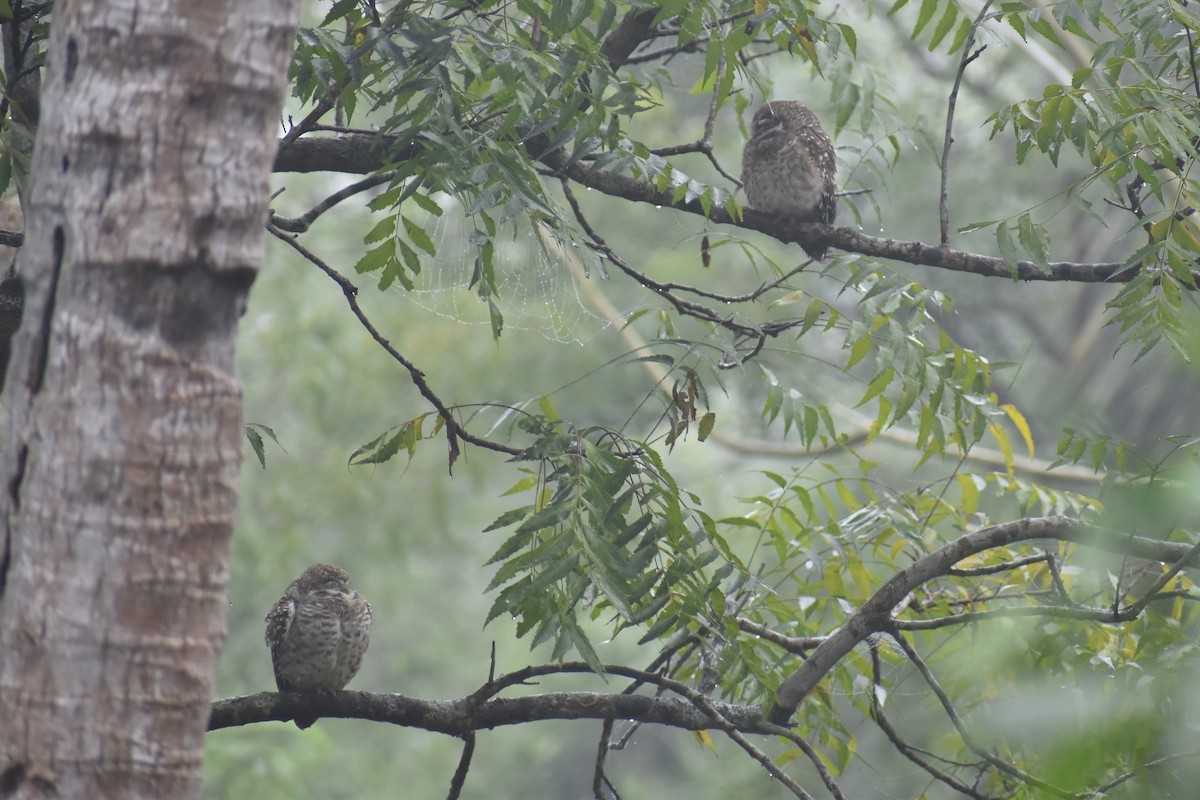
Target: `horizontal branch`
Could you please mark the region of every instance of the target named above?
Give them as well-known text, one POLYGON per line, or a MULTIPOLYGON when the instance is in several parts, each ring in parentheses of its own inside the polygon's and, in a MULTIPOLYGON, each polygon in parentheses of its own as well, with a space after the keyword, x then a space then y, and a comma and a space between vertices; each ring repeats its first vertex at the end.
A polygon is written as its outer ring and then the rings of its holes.
POLYGON ((768 713, 768 720, 777 724, 786 724, 803 700, 841 659, 860 643, 873 634, 892 631, 895 626, 894 611, 906 596, 928 581, 948 573, 953 566, 967 557, 992 549, 1039 539, 1067 541, 1083 546, 1186 566, 1200 566, 1200 555, 1194 545, 1148 539, 1099 530, 1066 515, 1021 519, 991 526, 962 535, 935 551, 917 560, 887 581, 848 618, 843 626, 831 634, 809 654, 805 661, 780 684, 775 707, 768 713))
POLYGON ((911 620, 897 620, 896 627, 900 630, 912 631, 931 630, 1002 618, 1060 618, 1081 621, 1092 621, 1104 623, 1117 623, 1129 621, 1137 617, 1137 613, 1132 611, 1056 605, 1031 605, 1018 607, 1001 608, 967 612, 929 619, 911 620))
MULTIPOLYGON (((470 696, 453 701, 415 699, 403 695, 345 691, 325 694, 263 693, 213 702, 209 731, 267 721, 289 721, 298 715, 372 720, 460 737, 476 730, 555 719, 627 720, 690 730, 716 730, 768 735, 789 735, 785 726, 802 700, 849 651, 872 634, 903 628, 941 627, 941 621, 898 624, 893 615, 903 599, 925 582, 948 573, 957 562, 986 550, 1040 539, 1060 541, 1190 567, 1200 567, 1200 551, 1190 544, 1146 539, 1096 529, 1068 516, 1019 519, 967 533, 914 562, 880 587, 841 627, 828 636, 797 641, 798 649, 811 650, 801 665, 781 683, 776 707, 764 718, 760 707, 718 702, 698 695, 692 689, 662 677, 617 665, 605 666, 606 672, 658 685, 683 697, 619 693, 559 692, 512 698, 491 697, 508 686, 528 683, 532 678, 557 673, 591 673, 587 664, 573 663, 532 667, 492 681, 470 696)), ((954 618, 960 624, 993 617, 1043 614, 1099 621, 1123 621, 1128 615, 1105 616, 1093 610, 1057 607, 964 615, 954 618)))
POLYGON ((269 721, 289 722, 297 715, 370 720, 460 737, 472 731, 547 720, 619 719, 691 730, 720 730, 731 724, 740 732, 766 734, 780 733, 777 727, 766 722, 759 707, 708 701, 724 722, 700 711, 693 703, 677 698, 615 693, 559 692, 512 698, 496 698, 476 705, 470 697, 452 701, 416 699, 402 695, 353 691, 342 691, 328 694, 262 693, 214 701, 208 727, 210 731, 269 721))
MULTIPOLYGON (((786 243, 819 242, 851 253, 993 278, 1027 281, 1065 281, 1085 283, 1120 283, 1131 279, 1137 273, 1119 263, 1052 262, 1044 269, 1029 261, 1018 262, 1015 269, 1001 258, 923 243, 870 236, 854 228, 829 226, 816 223, 796 224, 747 208, 742 219, 737 221, 722 208, 712 207, 707 215, 699 199, 674 201, 672 193, 658 191, 650 182, 625 175, 594 171, 584 162, 569 164, 561 151, 540 154, 538 161, 576 183, 611 196, 708 217, 713 222, 762 232, 786 243)), ((302 138, 279 149, 273 171, 304 173, 322 171, 363 174, 405 161, 415 153, 415 145, 403 146, 395 137, 366 134, 346 134, 335 137, 302 138)))
MULTIPOLYGON (((851 227, 837 227, 814 223, 797 224, 746 207, 742 220, 736 220, 722 208, 713 207, 707 216, 711 221, 759 231, 786 243, 822 242, 847 252, 989 277, 1033 281, 1116 282, 1131 279, 1134 273, 1126 270, 1118 263, 1085 264, 1070 262, 1052 262, 1045 271, 1029 261, 1018 262, 1015 271, 1003 259, 923 243, 869 236, 851 227)), ((578 162, 565 168, 567 176, 584 186, 611 196, 705 216, 704 208, 698 199, 674 202, 671 192, 660 192, 649 182, 628 176, 594 171, 586 164, 578 162)), ((543 156, 542 161, 552 166, 556 158, 561 161, 561 153, 543 156)))

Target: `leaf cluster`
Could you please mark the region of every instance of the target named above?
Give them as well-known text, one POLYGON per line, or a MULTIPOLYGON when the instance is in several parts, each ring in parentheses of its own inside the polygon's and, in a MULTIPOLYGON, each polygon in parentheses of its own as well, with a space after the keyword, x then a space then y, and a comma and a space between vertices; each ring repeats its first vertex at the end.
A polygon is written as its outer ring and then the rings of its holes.
POLYGON ((515 529, 487 562, 499 565, 488 589, 501 589, 488 615, 488 621, 506 612, 516 618, 518 635, 532 634, 531 647, 552 640, 552 658, 562 659, 572 648, 599 672, 603 668, 582 624, 584 610, 593 619, 609 613, 617 631, 633 625, 649 625, 642 641, 658 639, 691 617, 720 616, 724 602, 718 585, 741 565, 706 514, 680 500, 682 493, 653 449, 603 430, 576 431, 560 423, 532 417, 520 424, 536 437, 533 445, 514 459, 518 462, 537 461, 538 469, 512 487, 509 493, 532 491, 535 502, 503 513, 486 530, 515 529))

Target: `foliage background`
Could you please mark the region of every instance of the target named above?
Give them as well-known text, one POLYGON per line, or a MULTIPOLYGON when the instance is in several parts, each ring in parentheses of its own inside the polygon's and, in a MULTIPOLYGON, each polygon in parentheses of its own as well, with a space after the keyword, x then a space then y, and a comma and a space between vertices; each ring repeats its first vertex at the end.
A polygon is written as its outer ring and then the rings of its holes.
MULTIPOLYGON (((494 570, 483 564, 506 535, 481 531, 514 501, 502 494, 520 477, 502 456, 468 448, 448 476, 444 451, 433 445, 378 466, 348 466, 355 448, 426 409, 409 381, 351 319, 337 286, 273 241, 268 265, 256 283, 238 344, 248 420, 272 427, 284 449, 268 444, 266 469, 249 459, 244 469, 227 643, 218 677, 219 697, 273 689, 261 618, 292 577, 314 560, 342 564, 373 603, 376 621, 368 659, 351 687, 431 698, 467 695, 485 679, 493 640, 499 672, 547 659, 548 650, 529 652, 503 617, 482 628, 494 596, 482 593, 494 570)), ((1051 460, 1064 426, 1125 441, 1151 459, 1171 446, 1160 438, 1193 430, 1196 375, 1177 350, 1124 348, 1103 307, 1117 288, 1063 283, 1010 283, 891 263, 887 270, 955 298, 933 313, 954 338, 992 361, 997 399, 1021 408, 1042 459, 1051 460)), ((547 298, 525 283, 504 301, 517 305, 502 336, 494 340, 478 309, 448 304, 455 290, 431 277, 439 291, 414 297, 395 285, 381 293, 367 276, 353 276, 369 314, 398 349, 420 364, 441 396, 463 402, 523 403, 548 393, 563 418, 619 427, 654 386, 618 330, 596 310, 599 295, 625 314, 662 304, 640 288, 593 268, 574 290, 563 271, 519 237, 501 245, 496 262, 549 277, 557 290, 547 298)), ((827 124, 843 122, 837 137, 843 182, 872 192, 843 200, 838 221, 903 239, 937 241, 937 170, 946 100, 959 56, 908 36, 923 9, 866 4, 853 19, 860 54, 813 69, 801 53, 776 55, 759 66, 777 98, 803 98, 827 124), (877 91, 873 112, 839 117, 850 92, 877 91), (896 136, 895 164, 886 164, 871 147, 885 131, 896 136)), ((1187 681, 1195 676, 1191 646, 1176 647, 1161 669, 1109 668, 1087 641, 1063 651, 1044 628, 997 623, 960 633, 968 661, 948 661, 946 682, 1012 684, 997 702, 975 706, 971 721, 1004 741, 1034 741, 1064 773, 1087 772, 1109 747, 1125 747, 1132 729, 1151 746, 1195 737, 1187 681), (1099 702, 1116 682, 1129 701, 1119 712, 1099 702), (1039 651, 1063 662, 1034 664, 1025 656, 1039 651)), ((1034 206, 1060 260, 1119 260, 1139 246, 1120 215, 1096 202, 1090 216, 1064 196, 1092 167, 1065 148, 1056 165, 1035 152, 1015 166, 1012 127, 993 135, 989 117, 1010 102, 1040 97, 1047 81, 1070 83, 1073 53, 1005 34, 985 37, 985 55, 968 69, 958 107, 950 191, 953 225, 1011 218, 1034 206)), ((208 739, 207 794, 212 797, 441 796, 462 745, 427 732, 325 719, 308 732, 273 724, 214 732, 208 739)), ((768 456, 755 444, 795 441, 761 413, 770 386, 753 363, 707 386, 720 433, 747 444, 745 452, 689 437, 670 452, 669 467, 713 519, 744 514, 775 486, 760 471, 855 469, 849 454, 768 456)), ((482 734, 465 797, 589 797, 598 724, 554 722, 482 734)), ((770 791, 761 770, 714 736, 714 750, 690 734, 644 727, 609 765, 623 796, 761 797, 770 791)), ((655 278, 706 285, 732 294, 748 291, 770 276, 732 247, 718 248, 708 270, 699 265, 696 219, 588 196, 584 207, 613 244, 655 278)), ((870 690, 838 685, 830 688, 858 754, 841 784, 851 798, 917 797, 928 788, 928 777, 897 757, 851 702, 870 690)), ((863 380, 841 372, 843 335, 771 342, 763 363, 786 366, 785 383, 847 408, 862 395, 863 380)), ((709 100, 693 91, 704 56, 686 54, 669 63, 655 109, 635 117, 629 129, 644 142, 674 143, 698 136, 709 100)), ((962 469, 955 458, 933 459, 916 470, 912 447, 884 435, 861 452, 881 465, 874 478, 897 493, 943 485, 962 469)), ((376 217, 347 203, 325 216, 305 242, 349 276, 376 217)), ((891 659, 895 724, 930 733, 929 747, 946 746, 947 729, 916 680, 891 659)), ((329 179, 288 177, 276 210, 297 214, 330 191, 329 179)), ((600 625, 594 639, 604 662, 647 663, 653 655, 631 631, 610 642, 600 625)), ((744 138, 732 104, 718 114, 715 142, 723 164, 736 166, 744 138)), ((473 257, 452 229, 442 229, 436 269, 451 272, 473 257)), ((1165 797, 1185 790, 1188 771, 1158 772, 1141 789, 1165 797)), ((837 295, 838 281, 812 277, 805 287, 853 311, 858 297, 837 295)), ((1066 471, 1053 485, 1096 494, 1100 481, 1085 470, 1066 471)), ((742 232, 785 266, 798 262, 799 249, 742 232)), ((997 252, 991 228, 954 238, 964 250, 997 252)), ((699 180, 720 180, 698 156, 671 160, 699 180)), ((612 685, 576 677, 530 690, 612 685)), ((633 326, 649 340, 657 334, 653 311, 633 326)), ((1131 495, 1126 519, 1150 511, 1139 496, 1131 495)), ((754 107, 763 97, 741 81, 735 88, 754 107)), ((807 786, 813 783, 799 759, 788 764, 807 786)), ((779 307, 752 310, 767 317, 792 311, 779 307)), ((1000 496, 989 512, 999 519, 1007 501, 1000 496)), ((1121 570, 1119 559, 1099 571, 1121 570)))

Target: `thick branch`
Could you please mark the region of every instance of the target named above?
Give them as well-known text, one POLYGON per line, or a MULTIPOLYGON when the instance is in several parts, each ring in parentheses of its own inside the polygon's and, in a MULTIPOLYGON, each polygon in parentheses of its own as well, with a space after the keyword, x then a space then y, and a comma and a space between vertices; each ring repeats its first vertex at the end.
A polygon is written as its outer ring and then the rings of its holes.
POLYGON ((654 698, 643 695, 561 692, 513 698, 499 698, 475 705, 470 697, 452 701, 424 700, 393 694, 345 691, 328 694, 280 694, 268 692, 214 701, 208 727, 210 731, 268 721, 288 722, 298 714, 328 718, 354 718, 411 727, 461 738, 476 730, 555 719, 620 719, 668 726, 688 730, 723 730, 728 723, 741 732, 765 734, 781 733, 763 719, 760 708, 709 701, 725 722, 720 722, 687 701, 669 697, 654 698))
MULTIPOLYGON (((723 209, 714 207, 707 215, 713 222, 727 224, 768 234, 783 242, 826 241, 829 245, 848 252, 987 277, 1033 281, 1068 281, 1085 283, 1122 282, 1134 277, 1135 270, 1125 270, 1120 263, 1051 262, 1046 272, 1030 261, 1018 262, 1015 271, 1003 259, 924 243, 869 236, 853 228, 826 226, 816 223, 790 224, 773 216, 746 209, 742 220, 735 220, 723 209)), ((348 134, 334 138, 303 138, 280 150, 274 168, 276 172, 304 172, 329 171, 363 174, 403 160, 412 154, 392 137, 363 134, 348 134)), ((611 196, 704 216, 705 210, 698 199, 674 202, 671 194, 657 191, 649 182, 628 176, 592 171, 588 165, 577 162, 567 167, 565 156, 558 152, 542 154, 539 161, 577 183, 611 196)))
POLYGON ((601 47, 601 53, 609 64, 614 71, 626 63, 629 57, 637 47, 654 36, 655 32, 652 25, 658 10, 652 7, 650 9, 628 13, 607 37, 601 47))

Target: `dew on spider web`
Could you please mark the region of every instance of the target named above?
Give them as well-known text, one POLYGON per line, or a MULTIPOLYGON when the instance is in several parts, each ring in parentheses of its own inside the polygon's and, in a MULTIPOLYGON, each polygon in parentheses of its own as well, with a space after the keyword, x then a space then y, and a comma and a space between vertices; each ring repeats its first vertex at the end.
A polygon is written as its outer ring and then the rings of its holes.
MULTIPOLYGON (((494 271, 495 291, 492 300, 504 316, 504 329, 530 331, 558 343, 583 344, 611 326, 611 321, 589 309, 578 281, 598 280, 607 274, 595 253, 539 221, 522 220, 514 234, 512 225, 503 226, 495 239, 494 271)), ((478 286, 471 285, 480 251, 471 222, 452 199, 442 198, 444 212, 429 232, 437 248, 437 256, 424 262, 420 274, 413 278, 414 288, 406 294, 416 305, 438 315, 468 325, 491 326, 488 303, 479 296, 478 286)))

